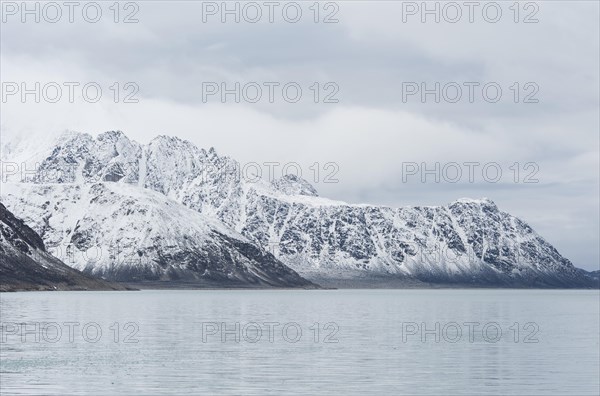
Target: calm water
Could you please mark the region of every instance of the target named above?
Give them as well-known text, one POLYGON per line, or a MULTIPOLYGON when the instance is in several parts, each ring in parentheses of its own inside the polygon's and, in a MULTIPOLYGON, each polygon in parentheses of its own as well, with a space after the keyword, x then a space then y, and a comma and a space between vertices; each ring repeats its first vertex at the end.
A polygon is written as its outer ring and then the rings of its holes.
POLYGON ((310 394, 503 395, 599 395, 599 335, 600 294, 596 291, 434 290, 233 291, 203 291, 79 292, 44 292, 1 294, 0 301, 3 332, 0 356, 2 394, 178 394, 310 394))

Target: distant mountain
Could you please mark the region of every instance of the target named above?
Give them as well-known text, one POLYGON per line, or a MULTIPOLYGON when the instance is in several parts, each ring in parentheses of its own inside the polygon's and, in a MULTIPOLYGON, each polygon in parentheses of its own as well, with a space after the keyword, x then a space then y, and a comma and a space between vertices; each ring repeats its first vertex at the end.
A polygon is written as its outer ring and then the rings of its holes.
POLYGON ((595 279, 600 279, 600 270, 598 270, 594 271, 588 272, 589 276, 595 279))
POLYGON ((597 288, 600 287, 600 270, 592 271, 587 271, 583 269, 579 268, 579 271, 586 277, 592 280, 593 287, 597 288))
POLYGON ((48 253, 40 236, 34 231, 17 218, 0 202, 0 291, 35 290, 121 290, 125 287, 89 277, 63 263, 48 253))
MULTIPOLYGON (((141 246, 148 251, 163 246, 156 240, 138 240, 132 237, 146 227, 142 220, 162 229, 154 237, 162 235, 172 238, 170 255, 189 248, 184 236, 190 232, 175 221, 174 231, 168 226, 171 213, 164 205, 177 203, 188 208, 181 216, 192 219, 194 211, 205 221, 211 220, 231 232, 230 237, 261 250, 269 250, 279 260, 306 278, 331 286, 351 283, 360 285, 422 283, 486 286, 537 287, 589 287, 591 280, 523 221, 501 210, 489 199, 461 199, 446 206, 394 208, 370 205, 358 205, 321 198, 309 182, 291 174, 274 181, 244 179, 237 161, 217 154, 214 149, 206 151, 176 137, 158 136, 145 146, 131 140, 120 131, 105 132, 96 138, 86 134, 68 133, 45 149, 38 147, 33 155, 21 145, 3 146, 3 160, 27 161, 29 170, 37 163, 36 171, 12 176, 24 191, 2 193, 3 198, 19 213, 36 213, 36 208, 49 203, 35 215, 40 233, 48 244, 69 243, 86 247, 99 242, 88 238, 82 246, 74 233, 88 223, 98 222, 84 229, 103 228, 105 233, 122 230, 112 236, 120 245, 141 246), (88 216, 75 215, 76 221, 68 222, 76 208, 65 209, 68 202, 80 202, 76 206, 90 210, 86 200, 76 197, 99 186, 111 191, 100 196, 117 196, 123 191, 129 192, 119 202, 121 213, 110 198, 98 198, 88 216), (147 219, 140 215, 140 222, 121 226, 127 207, 136 212, 138 204, 144 205, 150 196, 155 209, 147 219), (45 216, 54 231, 47 233, 45 216), (66 202, 56 206, 55 201, 66 202)), ((80 263, 75 265, 91 273, 116 274, 109 263, 80 263)), ((221 238, 211 239, 217 247, 222 245, 221 238)), ((145 268, 125 265, 122 270, 145 268)))

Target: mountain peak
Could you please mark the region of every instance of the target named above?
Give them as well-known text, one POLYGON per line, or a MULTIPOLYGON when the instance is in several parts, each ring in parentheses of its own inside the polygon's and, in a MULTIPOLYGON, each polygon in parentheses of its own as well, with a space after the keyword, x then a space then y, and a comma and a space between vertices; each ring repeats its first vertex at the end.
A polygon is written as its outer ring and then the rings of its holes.
POLYGON ((179 141, 180 139, 176 137, 171 136, 162 134, 159 134, 152 139, 151 142, 164 142, 179 141))
POLYGON ((455 203, 470 204, 483 205, 492 206, 497 208, 497 206, 494 201, 486 197, 484 197, 479 199, 467 198, 461 198, 456 200, 453 204, 455 203))
POLYGON ((285 194, 290 195, 318 196, 318 193, 314 187, 310 183, 304 179, 296 175, 292 174, 287 174, 272 182, 273 187, 277 190, 285 194))
POLYGON ((150 141, 150 145, 162 144, 173 147, 184 148, 188 150, 192 149, 193 150, 198 150, 197 146, 188 140, 182 139, 176 136, 165 135, 161 134, 156 136, 150 141))
POLYGON ((106 140, 115 141, 124 138, 128 139, 127 137, 122 131, 118 130, 114 131, 107 131, 102 133, 98 135, 97 140, 102 141, 106 140))

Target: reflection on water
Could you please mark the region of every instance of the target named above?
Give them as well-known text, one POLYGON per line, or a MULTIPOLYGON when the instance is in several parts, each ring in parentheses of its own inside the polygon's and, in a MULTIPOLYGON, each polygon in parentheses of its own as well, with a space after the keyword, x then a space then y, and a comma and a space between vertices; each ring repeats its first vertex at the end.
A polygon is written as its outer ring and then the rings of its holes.
POLYGON ((366 394, 541 395, 546 394, 597 395, 599 391, 599 291, 483 290, 400 290, 242 291, 208 290, 204 291, 63 292, 11 293, 0 296, 2 324, 1 377, 2 394, 220 394, 366 394))

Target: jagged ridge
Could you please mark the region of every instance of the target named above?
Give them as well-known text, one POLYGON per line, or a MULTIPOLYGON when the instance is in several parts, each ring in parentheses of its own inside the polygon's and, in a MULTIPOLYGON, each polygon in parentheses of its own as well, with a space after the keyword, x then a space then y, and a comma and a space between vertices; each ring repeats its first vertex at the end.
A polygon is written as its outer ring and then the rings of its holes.
POLYGON ((250 241, 270 251, 283 262, 308 277, 337 276, 340 270, 414 278, 426 281, 505 285, 555 286, 587 286, 588 279, 522 220, 499 210, 491 200, 461 199, 447 206, 393 208, 368 205, 354 205, 318 197, 315 188, 301 178, 287 176, 271 183, 267 181, 249 182, 239 174, 239 164, 230 158, 217 155, 213 148, 206 151, 175 137, 159 136, 145 146, 130 140, 121 132, 106 132, 95 139, 85 134, 71 135, 40 162, 34 181, 40 183, 46 182, 49 175, 61 175, 54 180, 59 183, 95 183, 99 181, 111 181, 122 185, 129 184, 158 192, 208 217, 218 219, 230 229, 237 231, 250 241))

